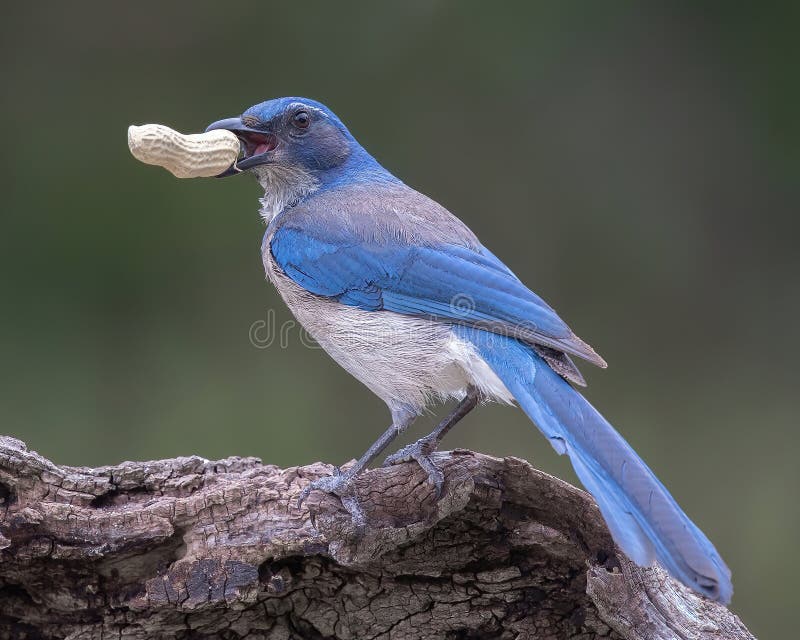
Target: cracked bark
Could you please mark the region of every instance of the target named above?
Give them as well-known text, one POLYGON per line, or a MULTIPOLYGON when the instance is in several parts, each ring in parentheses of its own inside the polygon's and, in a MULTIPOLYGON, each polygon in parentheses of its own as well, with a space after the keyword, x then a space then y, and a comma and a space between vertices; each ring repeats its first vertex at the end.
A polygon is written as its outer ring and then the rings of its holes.
POLYGON ((356 531, 338 500, 315 491, 301 510, 295 500, 306 483, 332 470, 323 464, 281 469, 252 458, 231 458, 214 462, 197 457, 116 465, 94 469, 58 466, 29 450, 18 440, 0 438, 0 638, 221 638, 225 639, 420 638, 523 638, 730 639, 753 638, 737 617, 722 606, 698 596, 669 578, 659 567, 637 568, 616 550, 591 496, 512 457, 499 459, 464 451, 436 454, 446 479, 444 497, 437 503, 420 470, 412 463, 369 472, 358 480, 357 491, 369 521, 365 531, 356 531))

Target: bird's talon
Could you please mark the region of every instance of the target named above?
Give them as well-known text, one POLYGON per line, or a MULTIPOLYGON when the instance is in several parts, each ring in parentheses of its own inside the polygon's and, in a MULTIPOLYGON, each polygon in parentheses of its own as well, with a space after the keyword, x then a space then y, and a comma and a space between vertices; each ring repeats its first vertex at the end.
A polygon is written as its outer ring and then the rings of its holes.
POLYGON ((388 456, 385 459, 382 466, 386 467, 404 463, 412 461, 412 457, 406 453, 407 446, 388 456))
POLYGON ((443 491, 444 479, 444 475, 431 460, 430 456, 436 444, 426 438, 422 438, 416 442, 401 449, 386 458, 383 466, 389 466, 406 462, 415 461, 427 474, 427 481, 435 490, 435 494, 437 501, 441 496, 443 491))
POLYGON ((435 496, 437 500, 441 497, 443 492, 444 478, 442 472, 435 468, 435 473, 429 473, 427 481, 434 487, 435 491, 435 496))
POLYGON ((338 496, 345 507, 356 520, 356 513, 360 513, 363 520, 363 513, 361 513, 360 507, 354 508, 349 507, 345 502, 346 497, 350 502, 357 503, 356 499, 352 495, 352 487, 354 478, 343 472, 340 467, 335 467, 331 475, 322 477, 309 483, 301 492, 298 498, 297 505, 299 509, 311 493, 316 490, 338 496))
POLYGON ((340 496, 341 503, 351 516, 352 522, 355 527, 357 532, 360 532, 359 535, 366 529, 366 517, 356 497, 352 496, 340 496))
POLYGON ((435 447, 425 437, 415 442, 400 449, 396 452, 386 457, 382 466, 386 467, 399 464, 410 462, 415 459, 418 463, 421 458, 428 459, 435 447))

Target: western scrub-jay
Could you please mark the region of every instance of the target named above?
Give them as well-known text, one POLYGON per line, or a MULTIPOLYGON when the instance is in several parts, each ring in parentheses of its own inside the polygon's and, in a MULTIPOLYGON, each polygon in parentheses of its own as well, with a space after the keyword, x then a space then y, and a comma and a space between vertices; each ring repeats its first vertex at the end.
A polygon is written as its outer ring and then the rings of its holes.
POLYGON ((681 509, 663 485, 613 427, 571 385, 585 385, 573 356, 605 368, 605 361, 567 326, 551 307, 529 289, 450 211, 401 182, 366 152, 334 113, 318 102, 303 98, 281 98, 257 104, 238 117, 217 121, 206 129, 228 129, 240 138, 244 156, 223 175, 252 171, 264 189, 260 212, 267 224, 261 252, 266 273, 294 315, 316 340, 339 364, 387 403, 393 424, 350 469, 317 481, 309 487, 338 495, 355 518, 361 514, 351 492, 351 481, 431 403, 457 398, 457 408, 430 434, 386 459, 388 463, 414 459, 425 471, 439 492, 444 478, 429 457, 447 431, 482 400, 519 404, 559 454, 568 454, 578 476, 596 500, 616 543, 638 565, 649 565, 656 559, 676 578, 707 597, 729 603, 732 593, 731 573, 709 540, 681 509))

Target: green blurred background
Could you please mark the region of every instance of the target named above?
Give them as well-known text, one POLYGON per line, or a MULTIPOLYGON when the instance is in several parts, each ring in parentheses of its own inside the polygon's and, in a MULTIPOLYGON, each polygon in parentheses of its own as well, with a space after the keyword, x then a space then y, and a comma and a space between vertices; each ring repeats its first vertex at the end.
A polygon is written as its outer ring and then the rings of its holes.
MULTIPOLYGON (((394 3, 52 3, 7 4, 0 30, 2 231, 0 235, 0 433, 15 435, 58 463, 94 465, 180 455, 255 455, 284 466, 357 457, 389 422, 384 406, 321 352, 303 347, 295 330, 284 347, 255 348, 248 331, 274 310, 277 325, 291 318, 264 276, 258 252, 263 228, 257 213, 258 186, 252 178, 182 181, 131 159, 124 140, 128 123, 161 122, 189 132, 272 96, 305 95, 327 102, 385 167, 455 212, 610 362, 608 371, 586 369, 590 399, 613 421, 715 543, 734 572, 734 608, 758 636, 794 636, 800 510, 796 406, 800 254, 796 246, 800 161, 797 12, 790 4, 583 2, 513 3, 398 2, 394 3)), ((525 457, 538 467, 575 482, 572 471, 516 409, 492 406, 475 411, 447 440, 447 445, 525 457)), ((425 433, 432 417, 419 422, 406 441, 425 433)))

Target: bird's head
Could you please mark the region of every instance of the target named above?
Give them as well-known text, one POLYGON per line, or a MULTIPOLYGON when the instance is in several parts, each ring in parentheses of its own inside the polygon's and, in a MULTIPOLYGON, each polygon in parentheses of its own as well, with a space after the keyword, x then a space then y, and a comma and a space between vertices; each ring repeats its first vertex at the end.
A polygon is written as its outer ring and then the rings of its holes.
POLYGON ((264 170, 289 170, 309 173, 321 180, 325 179, 324 173, 342 167, 354 155, 360 155, 363 150, 344 125, 334 113, 324 105, 316 101, 304 98, 286 97, 263 102, 246 109, 241 116, 217 121, 208 126, 206 130, 227 129, 238 136, 242 144, 242 155, 232 169, 222 175, 233 175, 250 169, 257 173, 264 170))
POLYGON ((241 142, 242 154, 236 163, 219 178, 244 172, 253 172, 265 190, 264 206, 273 211, 267 215, 272 216, 288 204, 292 203, 324 186, 375 176, 393 179, 359 144, 335 114, 323 104, 306 98, 286 97, 266 101, 248 108, 240 116, 217 121, 208 126, 206 130, 225 129, 235 133, 241 142))

